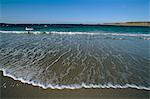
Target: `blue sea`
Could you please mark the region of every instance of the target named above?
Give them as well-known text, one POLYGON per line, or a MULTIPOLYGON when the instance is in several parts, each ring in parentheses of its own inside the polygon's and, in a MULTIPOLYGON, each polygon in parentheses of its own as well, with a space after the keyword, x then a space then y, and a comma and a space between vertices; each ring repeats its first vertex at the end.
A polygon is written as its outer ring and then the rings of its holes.
POLYGON ((0 29, 0 70, 3 71, 4 76, 8 76, 13 78, 15 80, 19 80, 26 83, 41 87, 45 89, 49 88, 56 89, 62 89, 66 88, 70 89, 83 88, 134 88, 141 89, 150 90, 150 64, 150 55, 149 51, 150 41, 150 27, 146 27, 112 26, 93 25, 71 24, 1 24, 0 29), (32 28, 33 30, 27 32, 26 28, 32 28))

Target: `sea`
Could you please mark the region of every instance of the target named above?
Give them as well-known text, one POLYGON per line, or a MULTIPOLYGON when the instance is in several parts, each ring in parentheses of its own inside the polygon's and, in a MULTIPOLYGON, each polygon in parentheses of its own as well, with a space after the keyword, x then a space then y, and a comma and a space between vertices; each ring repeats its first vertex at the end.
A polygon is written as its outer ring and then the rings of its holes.
POLYGON ((30 84, 41 87, 45 89, 49 88, 54 89, 67 89, 90 88, 132 88, 150 90, 150 50, 149 52, 150 44, 150 27, 138 26, 117 26, 95 25, 71 24, 0 24, 0 70, 3 71, 3 75, 13 78, 14 80, 18 80, 24 83, 30 84), (34 29, 32 30, 26 30, 26 28, 34 29))

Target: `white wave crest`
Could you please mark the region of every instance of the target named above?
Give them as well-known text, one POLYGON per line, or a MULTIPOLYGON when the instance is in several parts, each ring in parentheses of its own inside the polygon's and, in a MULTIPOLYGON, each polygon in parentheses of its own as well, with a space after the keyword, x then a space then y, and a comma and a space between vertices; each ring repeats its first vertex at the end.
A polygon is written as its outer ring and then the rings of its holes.
MULTIPOLYGON (((21 34, 41 34, 44 32, 39 31, 0 31, 0 33, 8 33, 21 34)), ((49 31, 48 33, 46 32, 43 33, 47 33, 48 35, 49 31)))
POLYGON ((50 33, 57 34, 69 34, 73 35, 77 34, 81 34, 94 35, 107 35, 120 36, 150 36, 150 34, 136 34, 122 33, 101 33, 95 32, 97 33, 84 32, 57 32, 53 31, 50 33))
POLYGON ((95 32, 64 32, 50 31, 0 31, 0 33, 12 33, 21 34, 25 33, 32 34, 56 34, 71 35, 103 35, 108 36, 106 35, 117 36, 140 36, 149 37, 150 35, 150 34, 138 34, 124 33, 112 33, 98 32, 93 33, 95 32))
POLYGON ((33 82, 35 81, 27 81, 21 78, 17 78, 11 75, 6 73, 5 69, 0 69, 0 71, 2 71, 4 76, 10 77, 14 79, 14 80, 18 80, 22 82, 23 83, 30 84, 34 86, 38 86, 44 89, 50 88, 53 89, 73 89, 88 88, 115 88, 113 89, 120 88, 134 88, 139 89, 150 90, 150 87, 138 86, 133 84, 129 84, 123 85, 124 86, 117 84, 118 85, 114 85, 110 83, 104 85, 100 84, 96 85, 94 84, 90 84, 88 85, 84 83, 80 84, 65 85, 56 85, 50 84, 45 86, 45 85, 38 83, 33 82))

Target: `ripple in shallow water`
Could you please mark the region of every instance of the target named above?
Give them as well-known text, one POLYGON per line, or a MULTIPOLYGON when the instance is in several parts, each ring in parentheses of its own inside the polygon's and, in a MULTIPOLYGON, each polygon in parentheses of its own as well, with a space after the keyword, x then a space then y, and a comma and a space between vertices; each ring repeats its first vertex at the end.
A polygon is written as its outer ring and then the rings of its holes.
POLYGON ((8 74, 16 78, 20 78, 24 81, 32 82, 35 84, 43 85, 46 89, 49 85, 54 86, 65 86, 69 85, 75 87, 80 86, 78 85, 85 86, 98 86, 102 85, 130 86, 130 85, 141 86, 148 88, 150 87, 149 82, 150 84, 149 77, 149 56, 148 49, 149 41, 127 40, 121 40, 105 39, 104 40, 105 36, 78 35, 46 35, 12 34, 1 34, 0 51, 0 64, 1 64, 0 68, 5 70, 7 75, 8 74))

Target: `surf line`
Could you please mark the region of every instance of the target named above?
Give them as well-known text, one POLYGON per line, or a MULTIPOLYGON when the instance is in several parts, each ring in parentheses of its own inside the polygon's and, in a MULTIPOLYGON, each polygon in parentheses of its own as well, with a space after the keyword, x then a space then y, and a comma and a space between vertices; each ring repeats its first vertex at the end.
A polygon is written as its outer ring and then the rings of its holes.
POLYGON ((56 89, 74 89, 89 88, 104 88, 102 89, 107 88, 115 88, 113 89, 122 88, 120 89, 125 88, 132 88, 139 89, 150 90, 150 87, 139 86, 132 84, 126 84, 122 86, 123 85, 113 85, 110 83, 104 85, 100 84, 97 85, 91 84, 88 85, 84 83, 80 84, 76 84, 64 85, 59 85, 49 84, 45 86, 44 85, 39 83, 35 83, 34 81, 28 81, 21 78, 17 78, 7 73, 5 69, 0 69, 0 71, 4 72, 3 73, 3 76, 6 76, 12 78, 12 79, 21 81, 23 83, 30 84, 31 85, 40 87, 44 89, 49 89, 47 88, 56 89))

